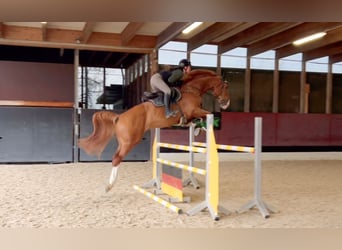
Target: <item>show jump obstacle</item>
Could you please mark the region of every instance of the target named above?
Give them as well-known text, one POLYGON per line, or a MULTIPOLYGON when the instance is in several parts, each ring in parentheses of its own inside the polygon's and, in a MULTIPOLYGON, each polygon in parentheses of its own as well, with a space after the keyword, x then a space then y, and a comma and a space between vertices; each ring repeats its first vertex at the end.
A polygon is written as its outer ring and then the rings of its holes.
POLYGON ((134 189, 142 193, 175 212, 182 213, 180 208, 148 191, 145 188, 157 187, 155 193, 163 193, 173 197, 173 201, 190 201, 183 197, 182 188, 177 184, 170 188, 170 182, 165 184, 162 177, 164 176, 163 169, 167 166, 167 174, 172 176, 173 182, 180 183, 177 179, 182 179, 182 175, 178 172, 171 171, 170 167, 180 171, 185 170, 189 172, 189 178, 183 182, 183 185, 191 184, 196 188, 200 187, 193 173, 205 176, 205 197, 203 201, 186 212, 189 215, 194 215, 206 209, 207 209, 214 220, 219 220, 219 212, 229 214, 228 210, 219 205, 219 166, 218 149, 236 151, 255 153, 254 168, 255 175, 254 186, 254 199, 243 206, 238 210, 239 214, 256 206, 259 210, 264 218, 268 218, 270 208, 261 198, 261 142, 262 122, 261 118, 255 118, 255 147, 247 147, 223 145, 216 144, 213 126, 213 114, 208 114, 206 122, 206 143, 194 142, 194 126, 190 126, 189 131, 189 146, 165 143, 160 142, 160 129, 155 129, 155 134, 152 153, 153 171, 152 180, 141 187, 134 185, 134 189), (176 149, 189 152, 189 165, 182 164, 160 158, 160 147, 176 149), (202 153, 206 154, 206 162, 205 169, 194 167, 194 153, 202 153))

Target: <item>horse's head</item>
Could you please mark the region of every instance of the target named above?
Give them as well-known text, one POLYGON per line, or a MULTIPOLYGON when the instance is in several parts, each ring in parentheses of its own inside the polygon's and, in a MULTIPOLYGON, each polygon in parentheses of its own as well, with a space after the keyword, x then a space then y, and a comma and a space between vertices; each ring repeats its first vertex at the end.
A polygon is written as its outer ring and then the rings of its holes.
POLYGON ((216 98, 221 108, 222 109, 226 109, 229 107, 230 103, 229 87, 227 82, 223 82, 221 78, 219 77, 217 77, 217 79, 213 81, 217 83, 215 85, 214 83, 213 94, 216 98))
POLYGON ((202 95, 208 91, 212 91, 212 93, 217 99, 219 104, 222 109, 228 109, 230 102, 230 98, 228 90, 228 84, 222 81, 222 78, 212 71, 208 70, 193 70, 184 77, 184 81, 185 89, 187 89, 187 92, 192 92, 202 96, 202 95))

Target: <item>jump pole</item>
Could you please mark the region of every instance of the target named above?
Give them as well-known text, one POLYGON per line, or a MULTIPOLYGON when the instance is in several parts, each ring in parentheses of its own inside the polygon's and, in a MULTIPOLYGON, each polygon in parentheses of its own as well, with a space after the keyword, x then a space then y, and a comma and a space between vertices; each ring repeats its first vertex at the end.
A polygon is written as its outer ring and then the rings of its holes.
POLYGON ((143 194, 157 202, 164 206, 172 211, 177 213, 180 214, 182 213, 182 210, 178 207, 163 199, 140 187, 136 185, 134 185, 133 188, 143 194))
MULTIPOLYGON (((155 187, 159 190, 161 189, 161 168, 160 163, 171 165, 170 162, 160 160, 160 147, 173 148, 173 149, 186 150, 189 152, 189 165, 177 164, 173 164, 172 166, 184 169, 189 171, 189 179, 183 182, 182 184, 191 182, 197 188, 199 188, 199 185, 193 174, 193 172, 200 174, 205 175, 206 170, 197 169, 193 167, 194 161, 194 152, 206 153, 206 149, 191 146, 191 143, 189 144, 190 146, 184 146, 166 143, 160 143, 160 128, 156 128, 155 131, 154 141, 152 147, 152 179, 148 182, 143 185, 144 188, 148 188, 155 187)), ((189 140, 192 142, 194 139, 194 126, 191 126, 189 130, 189 140)))
MULTIPOLYGON (((161 184, 161 191, 160 194, 167 194, 170 196, 169 201, 172 202, 190 202, 190 197, 183 197, 183 187, 184 185, 182 179, 183 174, 182 170, 186 170, 191 173, 195 173, 203 175, 206 175, 206 169, 204 169, 193 167, 193 164, 191 163, 188 165, 160 158, 156 158, 157 168, 161 170, 160 176, 163 176, 162 180, 160 182, 161 184), (167 177, 164 181, 164 173, 172 178, 166 181, 167 177), (164 169, 167 168, 168 170, 164 169)), ((168 148, 186 151, 191 152, 206 153, 207 149, 202 147, 197 147, 185 145, 157 142, 158 150, 162 147, 164 148, 168 148)), ((160 190, 156 190, 157 194, 160 190)))
POLYGON ((275 210, 268 205, 262 200, 261 196, 262 174, 261 162, 262 142, 262 117, 256 117, 254 123, 254 152, 255 156, 254 165, 254 197, 251 201, 244 205, 239 209, 238 208, 238 213, 242 213, 256 206, 264 218, 268 218, 270 216, 270 212, 275 212, 275 210))
POLYGON ((219 162, 218 155, 214 133, 213 126, 213 115, 209 113, 206 117, 207 121, 206 138, 207 147, 206 154, 206 177, 205 200, 199 204, 192 208, 186 212, 189 215, 194 215, 200 212, 207 208, 211 216, 215 220, 219 220, 219 212, 226 214, 231 213, 226 209, 219 205, 219 162))
MULTIPOLYGON (((186 186, 192 184, 196 190, 200 188, 200 186, 192 171, 189 171, 189 177, 183 181, 183 186, 186 186)), ((189 128, 189 145, 191 146, 195 146, 193 145, 194 139, 194 131, 196 124, 192 124, 192 122, 189 128)), ((194 164, 194 151, 190 149, 189 152, 189 166, 191 166, 191 168, 194 164)))
MULTIPOLYGON (((152 187, 157 186, 158 190, 160 190, 161 182, 161 175, 159 163, 161 163, 193 172, 207 176, 206 177, 206 181, 205 200, 189 210, 186 213, 191 216, 196 214, 207 208, 213 220, 219 220, 219 212, 226 214, 231 213, 226 209, 219 205, 219 164, 218 155, 213 128, 213 115, 209 114, 207 117, 207 127, 206 134, 208 147, 204 148, 200 148, 192 146, 186 146, 164 143, 160 143, 160 130, 156 129, 155 137, 152 156, 153 160, 153 179, 142 186, 147 187, 152 187), (160 147, 165 147, 183 150, 187 150, 191 152, 197 152, 206 153, 206 169, 204 170, 193 167, 193 155, 189 157, 190 161, 190 165, 186 165, 164 160, 159 158, 160 152, 160 147)), ((142 188, 134 186, 135 189, 155 200, 160 199, 158 202, 170 209, 172 204, 156 196, 142 188)), ((171 210, 178 211, 177 209, 171 210)))
MULTIPOLYGON (((218 144, 216 145, 217 149, 219 149, 232 151, 243 152, 254 153, 255 151, 254 147, 239 146, 229 145, 224 145, 218 144)), ((193 145, 196 146, 206 147, 206 143, 200 142, 193 142, 193 145)))
POLYGON ((145 188, 155 187, 159 190, 161 190, 161 169, 157 160, 159 158, 160 154, 160 147, 157 145, 160 140, 160 130, 158 127, 155 131, 154 140, 152 148, 152 180, 151 180, 142 186, 145 188))

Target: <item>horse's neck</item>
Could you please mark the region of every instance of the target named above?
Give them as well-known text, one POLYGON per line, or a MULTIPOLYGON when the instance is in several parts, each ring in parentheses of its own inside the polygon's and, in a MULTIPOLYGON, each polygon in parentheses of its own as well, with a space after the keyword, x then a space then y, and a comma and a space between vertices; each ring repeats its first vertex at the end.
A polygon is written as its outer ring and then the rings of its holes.
POLYGON ((213 87, 207 79, 206 80, 202 79, 197 79, 193 80, 184 85, 185 86, 181 89, 185 92, 192 92, 193 94, 202 96, 205 93, 212 89, 213 89, 213 87))

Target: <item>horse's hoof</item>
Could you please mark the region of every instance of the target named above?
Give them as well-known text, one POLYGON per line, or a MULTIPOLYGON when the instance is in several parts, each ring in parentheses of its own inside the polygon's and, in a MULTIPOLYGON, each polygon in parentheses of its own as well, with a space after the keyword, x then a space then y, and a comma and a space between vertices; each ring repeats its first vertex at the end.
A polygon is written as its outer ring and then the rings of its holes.
POLYGON ((180 118, 180 122, 178 122, 182 125, 185 125, 187 121, 185 117, 183 116, 180 118))
POLYGON ((194 136, 198 136, 200 134, 201 130, 201 128, 195 128, 194 132, 194 136))
POLYGON ((112 185, 108 185, 105 189, 106 194, 107 193, 111 190, 113 186, 112 185))

